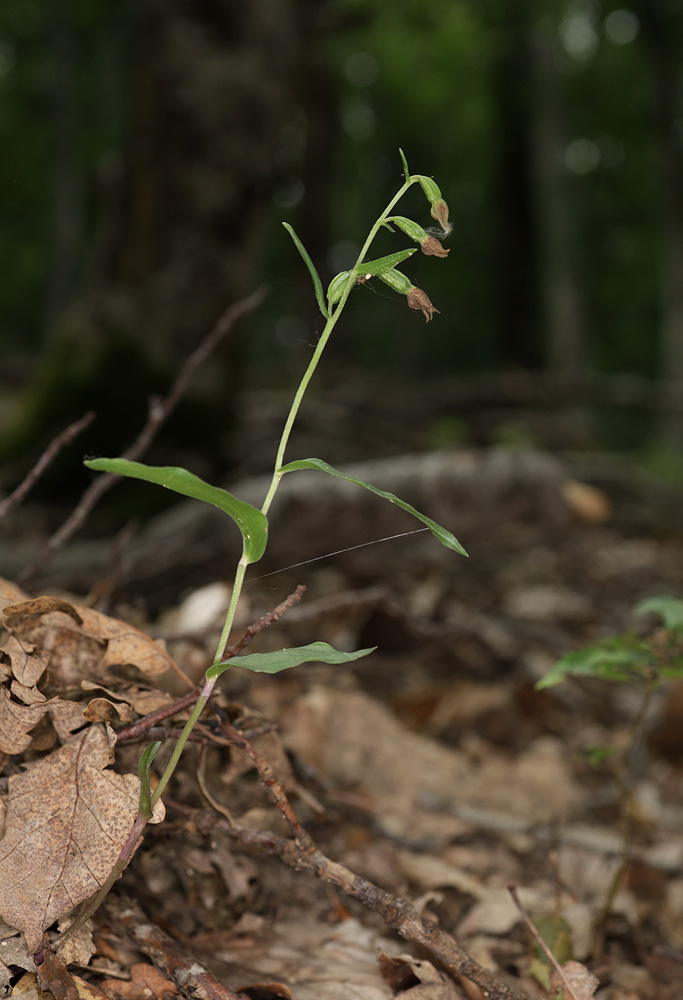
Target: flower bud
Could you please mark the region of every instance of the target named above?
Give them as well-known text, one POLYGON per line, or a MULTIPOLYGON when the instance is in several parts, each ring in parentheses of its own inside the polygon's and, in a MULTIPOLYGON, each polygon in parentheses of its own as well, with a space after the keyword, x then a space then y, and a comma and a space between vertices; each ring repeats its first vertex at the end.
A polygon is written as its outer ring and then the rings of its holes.
POLYGON ((350 271, 343 271, 335 276, 330 283, 327 291, 328 305, 330 308, 340 300, 347 284, 351 273, 350 271))
POLYGON ((449 250, 443 248, 439 240, 431 236, 420 226, 412 220, 399 216, 387 218, 387 222, 394 224, 410 237, 421 245, 422 252, 426 255, 432 255, 444 258, 448 255, 449 250))
POLYGON ((433 305, 425 292, 417 287, 413 287, 408 294, 407 299, 408 304, 411 309, 421 310, 427 322, 430 320, 435 312, 440 312, 433 305))
POLYGON ((414 287, 408 277, 393 267, 378 276, 395 291, 401 294, 408 295, 414 287))
POLYGON ((447 204, 442 197, 441 192, 437 184, 430 178, 423 175, 418 175, 417 178, 425 194, 431 205, 430 215, 440 223, 444 235, 448 235, 452 229, 452 224, 448 222, 449 210, 447 204))
POLYGON ((422 175, 417 175, 417 178, 427 198, 432 204, 441 198, 441 192, 437 184, 432 178, 422 175))

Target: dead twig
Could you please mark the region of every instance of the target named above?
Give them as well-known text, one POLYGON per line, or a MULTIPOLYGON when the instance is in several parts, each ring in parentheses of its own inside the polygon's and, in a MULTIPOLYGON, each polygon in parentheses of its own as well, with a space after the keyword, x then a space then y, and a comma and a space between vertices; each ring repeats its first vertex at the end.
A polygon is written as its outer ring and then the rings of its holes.
POLYGON ((288 801, 284 788, 268 763, 257 752, 245 737, 229 723, 223 722, 222 727, 226 742, 244 751, 257 767, 259 776, 293 833, 293 840, 279 837, 267 831, 254 831, 222 818, 210 811, 197 811, 173 805, 191 816, 198 827, 206 832, 219 829, 247 844, 253 845, 282 858, 296 871, 307 871, 381 915, 387 925, 397 931, 400 936, 427 949, 455 979, 464 978, 476 984, 488 1000, 525 1000, 524 996, 499 980, 470 957, 451 936, 439 929, 436 923, 422 917, 410 902, 385 891, 324 854, 300 823, 288 801))
POLYGON ((516 886, 510 884, 507 888, 527 928, 556 971, 560 979, 567 994, 567 1000, 576 1000, 576 996, 564 973, 562 968, 550 949, 529 917, 520 900, 516 886))
POLYGON ((90 411, 81 418, 71 424, 53 439, 24 479, 14 491, 0 503, 0 521, 4 518, 22 502, 47 468, 57 456, 64 446, 70 443, 92 423, 96 416, 95 412, 90 411))
MULTIPOLYGON (((196 688, 174 702, 155 711, 117 732, 117 742, 134 742, 150 729, 179 712, 195 704, 200 693, 200 689, 196 688)), ((248 628, 240 640, 226 650, 224 660, 234 656, 240 652, 262 631, 282 618, 285 613, 301 601, 306 591, 306 586, 300 585, 272 611, 264 615, 248 628)))
POLYGON ((182 995, 193 1000, 241 1000, 237 994, 221 983, 186 950, 155 924, 149 921, 138 905, 133 900, 112 898, 104 905, 106 916, 116 930, 121 929, 148 958, 176 983, 182 995))
MULTIPOLYGON (((191 377, 199 366, 204 362, 230 330, 237 320, 260 304, 266 293, 264 288, 259 288, 254 293, 229 307, 221 316, 211 331, 193 353, 188 356, 174 384, 165 399, 153 401, 147 422, 135 441, 120 457, 130 460, 137 460, 146 450, 181 398, 191 377)), ((51 558, 83 525, 95 505, 120 477, 110 473, 104 473, 97 477, 85 491, 76 507, 66 520, 48 540, 41 554, 16 580, 18 586, 24 586, 42 570, 51 558)))

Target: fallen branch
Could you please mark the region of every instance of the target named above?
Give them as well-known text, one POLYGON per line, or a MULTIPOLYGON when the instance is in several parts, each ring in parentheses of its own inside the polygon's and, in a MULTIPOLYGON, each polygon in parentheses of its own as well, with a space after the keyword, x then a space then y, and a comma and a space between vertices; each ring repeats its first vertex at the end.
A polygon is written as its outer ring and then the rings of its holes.
POLYGON ((241 1000, 239 996, 221 983, 186 950, 155 924, 148 919, 138 905, 130 899, 111 898, 104 909, 115 930, 120 930, 171 979, 176 983, 182 995, 193 1000, 241 1000))
MULTIPOLYGON (((137 460, 147 449, 180 400, 192 375, 214 350, 240 317, 257 307, 265 297, 265 289, 260 288, 246 298, 229 307, 222 315, 208 335, 197 348, 186 360, 174 384, 165 399, 153 401, 148 419, 136 440, 120 457, 130 460, 137 460)), ((109 473, 98 476, 85 491, 75 509, 47 541, 41 555, 19 575, 16 582, 20 586, 25 586, 42 570, 56 552, 82 527, 90 513, 102 496, 110 490, 119 477, 109 473)))
POLYGON ((195 810, 173 803, 172 808, 191 817, 196 826, 204 832, 223 831, 244 843, 280 857, 296 871, 307 871, 379 914, 401 937, 425 948, 436 958, 454 979, 465 978, 476 984, 488 1000, 526 1000, 525 996, 503 983, 469 956, 450 935, 441 930, 433 921, 423 918, 409 901, 385 891, 341 864, 330 859, 321 851, 296 817, 282 785, 270 766, 257 752, 245 737, 227 721, 222 724, 223 738, 217 738, 215 742, 239 748, 248 755, 258 770, 259 776, 293 833, 293 839, 282 838, 268 831, 255 831, 218 816, 211 810, 195 810))
POLYGON ((0 520, 4 519, 12 510, 19 506, 42 475, 64 447, 71 442, 90 425, 97 415, 91 410, 78 420, 72 423, 54 438, 16 489, 0 503, 0 520))

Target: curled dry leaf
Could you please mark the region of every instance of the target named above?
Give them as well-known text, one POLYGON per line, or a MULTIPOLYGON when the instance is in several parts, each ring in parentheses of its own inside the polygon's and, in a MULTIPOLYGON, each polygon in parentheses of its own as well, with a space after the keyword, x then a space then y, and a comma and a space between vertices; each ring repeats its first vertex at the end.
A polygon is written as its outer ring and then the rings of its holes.
POLYGON ((5 687, 0 687, 0 751, 11 755, 21 753, 33 742, 30 732, 49 710, 46 702, 30 705, 22 705, 12 700, 9 693, 5 687))
POLYGON ((117 715, 122 722, 130 722, 133 715, 130 705, 124 702, 115 702, 110 699, 102 697, 92 699, 83 709, 82 714, 83 718, 90 722, 109 722, 114 720, 117 715))
POLYGON ((9 634, 4 641, 0 650, 9 660, 12 674, 17 681, 26 687, 34 687, 46 669, 48 660, 47 651, 43 650, 35 652, 32 644, 20 642, 15 636, 9 634))
POLYGON ((102 983, 103 989, 124 1000, 149 1000, 153 998, 164 1000, 177 995, 178 991, 177 986, 150 963, 137 963, 131 967, 131 978, 129 982, 110 979, 105 979, 102 983))
MULTIPOLYGON (((64 746, 34 764, 26 772, 9 777, 4 838, 0 842, 0 917, 24 933, 29 952, 33 953, 39 948, 44 930, 98 890, 111 871, 126 840, 138 811, 139 779, 133 775, 120 775, 104 769, 112 762, 112 734, 100 725, 93 725, 64 746)), ((155 809, 154 821, 160 821, 164 813, 155 809)))
MULTIPOLYGON (((35 636, 36 624, 40 624, 42 630, 52 629, 62 633, 74 633, 78 636, 104 645, 104 651, 99 654, 98 670, 114 665, 132 664, 148 677, 159 675, 174 667, 171 658, 154 640, 129 624, 86 607, 74 605, 62 599, 51 597, 41 597, 4 607, 5 627, 19 637, 35 636)), ((55 658, 58 651, 59 634, 56 641, 52 636, 50 665, 51 673, 55 673, 55 658)), ((64 672, 72 681, 73 664, 70 671, 64 672)), ((78 671, 78 679, 85 675, 88 671, 78 671)))

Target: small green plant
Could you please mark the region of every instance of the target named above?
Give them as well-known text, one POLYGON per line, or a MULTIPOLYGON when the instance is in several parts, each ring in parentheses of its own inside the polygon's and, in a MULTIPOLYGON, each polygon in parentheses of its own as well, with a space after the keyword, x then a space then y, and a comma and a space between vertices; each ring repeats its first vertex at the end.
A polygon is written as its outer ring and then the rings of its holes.
POLYGON ((590 755, 591 762, 597 764, 609 760, 618 793, 621 830, 621 852, 618 867, 610 884, 597 922, 594 952, 601 953, 605 924, 627 871, 631 856, 633 833, 633 813, 631 801, 631 764, 640 741, 654 694, 661 686, 672 680, 683 678, 683 600, 668 595, 644 600, 635 607, 636 613, 654 615, 661 620, 662 625, 644 637, 631 632, 622 636, 608 638, 588 647, 568 653, 535 685, 540 689, 552 687, 572 676, 583 676, 633 685, 641 694, 639 705, 630 728, 626 745, 622 747, 595 748, 590 755))
POLYGON ((407 299, 408 307, 421 311, 428 322, 437 311, 426 294, 397 267, 418 249, 405 249, 375 260, 365 259, 371 245, 381 227, 394 231, 394 226, 420 245, 424 254, 445 258, 447 254, 439 239, 408 218, 391 214, 396 204, 413 185, 420 185, 430 204, 432 218, 438 222, 442 237, 449 234, 448 207, 432 178, 410 174, 401 150, 405 181, 373 225, 353 268, 334 276, 325 295, 318 272, 292 227, 285 224, 311 275, 317 302, 326 324, 297 390, 282 432, 270 485, 260 509, 202 480, 185 469, 173 467, 153 467, 119 458, 86 460, 89 469, 143 480, 216 506, 234 521, 242 536, 243 549, 235 574, 231 598, 217 649, 194 708, 155 790, 151 788, 150 767, 161 744, 157 741, 146 748, 139 763, 141 785, 139 813, 110 878, 57 943, 60 947, 97 908, 132 856, 142 834, 181 757, 182 751, 220 676, 230 668, 239 667, 272 674, 308 661, 336 664, 349 662, 369 654, 373 649, 343 652, 323 642, 267 653, 224 658, 248 567, 262 558, 267 545, 268 531, 267 515, 283 476, 296 471, 315 470, 352 482, 399 506, 427 526, 440 543, 458 553, 468 555, 452 533, 392 494, 348 476, 319 459, 311 458, 284 463, 285 450, 302 400, 332 332, 355 285, 377 277, 407 299))

